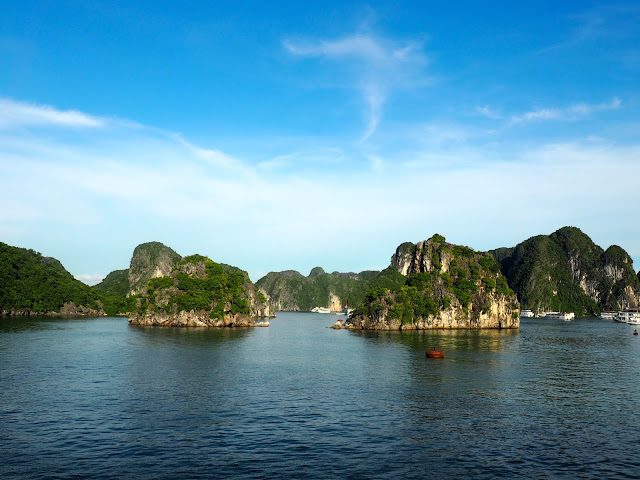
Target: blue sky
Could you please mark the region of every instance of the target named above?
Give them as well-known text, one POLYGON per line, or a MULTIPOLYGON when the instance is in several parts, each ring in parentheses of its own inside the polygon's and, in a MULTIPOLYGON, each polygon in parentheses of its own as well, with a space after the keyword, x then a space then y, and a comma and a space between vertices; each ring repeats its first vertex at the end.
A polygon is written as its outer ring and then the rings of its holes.
POLYGON ((114 269, 126 268, 136 244, 159 240, 184 255, 200 253, 247 270, 254 281, 270 271, 295 269, 307 274, 316 264, 331 272, 385 268, 398 243, 423 240, 438 232, 451 241, 481 250, 514 245, 530 236, 550 233, 567 224, 579 227, 601 246, 620 245, 640 264, 640 4, 636 2, 367 2, 118 2, 108 1, 20 2, 0 0, 0 241, 58 258, 77 277, 93 283, 114 269))

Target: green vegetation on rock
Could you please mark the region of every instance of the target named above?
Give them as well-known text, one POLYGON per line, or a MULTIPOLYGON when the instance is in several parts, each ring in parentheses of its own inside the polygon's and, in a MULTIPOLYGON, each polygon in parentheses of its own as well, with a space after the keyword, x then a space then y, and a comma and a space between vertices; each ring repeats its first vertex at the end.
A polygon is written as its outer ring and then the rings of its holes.
POLYGON ((602 310, 617 310, 624 306, 636 305, 640 294, 640 281, 635 273, 631 259, 623 249, 614 245, 604 251, 579 229, 574 227, 563 227, 549 236, 541 235, 530 238, 512 248, 503 248, 491 251, 496 260, 500 262, 502 272, 506 277, 511 288, 516 292, 523 307, 538 311, 559 311, 573 312, 578 316, 595 315, 602 310))
POLYGON ((137 246, 134 251, 128 272, 130 288, 130 293, 134 294, 143 291, 149 279, 158 276, 167 275, 182 258, 177 252, 159 242, 148 242, 137 246))
POLYGON ((468 247, 448 244, 440 234, 409 248, 408 244, 400 244, 392 260, 392 264, 396 270, 409 272, 401 286, 390 288, 379 287, 370 290, 362 303, 355 310, 349 322, 356 327, 386 329, 401 328, 476 327, 503 328, 517 326, 516 318, 518 307, 514 292, 508 286, 506 280, 500 273, 500 266, 490 254, 478 253, 468 247), (500 317, 494 322, 492 316, 500 317))
POLYGON ((195 324, 210 324, 209 320, 223 322, 227 322, 231 319, 250 317, 264 314, 268 309, 266 296, 257 293, 246 272, 236 267, 217 263, 200 255, 192 255, 181 260, 168 276, 153 278, 148 281, 145 291, 133 297, 135 305, 132 309, 130 323, 166 323, 175 324, 181 312, 193 313, 196 317, 195 324), (162 318, 157 322, 154 317, 162 318))
MULTIPOLYGON (((36 251, 10 246, 0 242, 0 313, 7 315, 51 314, 60 313, 64 305, 72 302, 81 310, 88 309, 97 313, 101 312, 101 306, 99 302, 99 295, 88 286, 76 279, 55 258, 45 257, 36 251)), ((70 309, 68 313, 74 313, 75 309, 70 309)))
POLYGON ((271 272, 256 282, 256 286, 267 293, 278 310, 293 311, 309 311, 316 306, 332 307, 336 310, 341 309, 344 303, 354 306, 360 303, 371 288, 383 287, 392 288, 401 285, 404 281, 404 277, 393 269, 387 268, 381 272, 365 271, 358 273, 326 273, 321 267, 315 267, 307 278, 296 271, 271 272))

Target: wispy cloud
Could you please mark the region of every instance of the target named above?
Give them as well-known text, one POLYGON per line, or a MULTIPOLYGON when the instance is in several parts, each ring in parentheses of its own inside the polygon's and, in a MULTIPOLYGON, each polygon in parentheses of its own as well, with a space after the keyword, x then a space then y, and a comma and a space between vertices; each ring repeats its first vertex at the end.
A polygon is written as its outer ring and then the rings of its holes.
POLYGON ((8 99, 0 99, 0 129, 8 129, 24 127, 51 127, 96 128, 103 127, 106 123, 105 119, 83 113, 73 110, 59 110, 49 106, 43 105, 38 105, 15 101, 8 99))
MULTIPOLYGON (((633 4, 599 5, 568 17, 570 26, 565 38, 538 51, 538 53, 547 53, 555 51, 580 47, 588 43, 597 42, 602 45, 612 40, 627 39, 640 39, 640 31, 638 27, 640 20, 640 7, 635 1, 633 4)), ((605 48, 606 54, 609 60, 623 59, 628 54, 625 50, 617 51, 610 48, 605 48)), ((592 55, 598 54, 595 50, 592 55)))
MULTIPOLYGON (((589 231, 605 231, 612 239, 630 212, 619 205, 637 205, 640 200, 633 183, 640 173, 640 148, 615 146, 615 142, 593 141, 541 144, 534 149, 502 144, 489 145, 483 131, 462 126, 430 124, 397 141, 407 147, 394 153, 381 148, 367 155, 349 149, 309 147, 282 152, 261 163, 229 154, 213 146, 196 144, 178 135, 147 127, 80 130, 71 125, 39 135, 39 127, 0 133, 0 238, 9 243, 44 250, 33 239, 43 238, 60 248, 45 253, 60 259, 71 272, 98 272, 103 275, 116 268, 124 268, 133 247, 142 241, 160 240, 183 254, 198 253, 248 269, 255 281, 256 273, 286 268, 307 270, 318 264, 330 269, 355 268, 386 261, 390 252, 402 241, 422 239, 438 230, 452 240, 479 248, 497 248, 495 230, 501 231, 500 241, 511 246, 528 234, 542 233, 572 222, 589 231), (107 239, 124 252, 110 264, 101 258, 79 259, 78 253, 98 239, 107 239), (615 171, 626 172, 610 186, 601 182, 615 171), (335 234, 344 224, 349 225, 349 236, 335 234), (591 195, 609 188, 615 189, 615 195, 591 195), (522 189, 523 182, 536 188, 522 189)), ((602 108, 595 105, 570 107, 579 114, 602 108)), ((81 277, 88 282, 100 278, 81 277)))
POLYGON ((321 58, 358 65, 349 71, 347 81, 354 88, 358 90, 366 106, 365 115, 365 129, 360 141, 367 141, 376 131, 382 118, 383 107, 391 90, 397 88, 406 88, 425 84, 426 80, 423 69, 428 63, 421 42, 411 41, 397 41, 367 33, 358 33, 352 35, 330 40, 295 40, 287 39, 283 41, 283 46, 290 54, 298 57, 321 58))
POLYGON ((488 106, 478 106, 475 110, 478 114, 487 118, 496 120, 499 119, 503 118, 501 114, 496 110, 493 109, 488 106))
POLYGON ((516 124, 525 122, 553 120, 560 121, 569 121, 578 120, 597 112, 615 110, 619 109, 622 104, 621 100, 616 97, 610 101, 597 104, 581 103, 575 104, 565 108, 545 108, 534 110, 520 114, 511 117, 511 123, 516 124))

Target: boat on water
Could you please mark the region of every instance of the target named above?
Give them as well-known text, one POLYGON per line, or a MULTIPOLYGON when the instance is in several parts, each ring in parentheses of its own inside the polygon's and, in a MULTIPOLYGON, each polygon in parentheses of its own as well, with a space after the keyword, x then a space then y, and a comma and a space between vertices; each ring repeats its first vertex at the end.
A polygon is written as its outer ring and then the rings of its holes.
POLYGON ((599 318, 605 320, 615 320, 618 313, 619 312, 611 311, 604 311, 600 313, 599 318))
POLYGON ((531 318, 535 317, 535 315, 532 310, 527 309, 523 309, 520 314, 520 317, 523 318, 531 318))
POLYGON ((627 308, 617 313, 616 321, 633 325, 640 325, 640 308, 627 308))
POLYGON ((574 312, 547 312, 545 316, 545 318, 552 319, 558 319, 562 320, 569 321, 575 318, 575 316, 574 312))
POLYGON ((320 313, 327 314, 331 313, 330 309, 326 307, 321 307, 315 306, 311 311, 315 313, 320 313))
POLYGON ((345 315, 350 316, 353 311, 353 309, 348 307, 348 305, 346 302, 344 305, 343 311, 339 312, 336 312, 336 315, 345 315))

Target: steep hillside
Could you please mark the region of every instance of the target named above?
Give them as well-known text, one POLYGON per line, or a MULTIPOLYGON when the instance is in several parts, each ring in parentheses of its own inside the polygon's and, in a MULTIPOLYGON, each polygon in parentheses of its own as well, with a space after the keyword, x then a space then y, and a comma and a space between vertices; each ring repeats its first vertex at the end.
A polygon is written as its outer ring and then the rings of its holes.
POLYGON ((549 236, 541 235, 530 238, 512 248, 504 248, 491 251, 498 262, 511 288, 515 291, 522 306, 537 311, 573 311, 579 316, 596 314, 603 310, 616 310, 628 306, 636 307, 640 298, 640 282, 633 268, 632 260, 623 249, 615 245, 610 247, 605 251, 580 230, 574 227, 563 227, 549 236))
POLYGON ((326 307, 335 312, 342 311, 345 303, 354 306, 360 303, 371 288, 380 286, 390 288, 401 285, 404 281, 403 277, 394 270, 389 268, 381 272, 365 271, 358 273, 326 273, 321 267, 314 267, 307 278, 296 271, 271 272, 256 282, 256 286, 266 293, 271 299, 276 310, 289 311, 309 311, 315 307, 326 307))
POLYGON ((406 276, 404 284, 398 288, 376 288, 370 291, 363 302, 346 322, 349 328, 391 330, 449 328, 519 328, 519 308, 515 294, 507 285, 506 279, 500 274, 500 266, 490 254, 476 252, 467 247, 450 244, 440 235, 435 235, 429 239, 417 244, 405 243, 399 246, 391 260, 391 268, 406 276))
POLYGON ((271 315, 267 299, 250 281, 247 273, 235 267, 216 263, 205 257, 198 255, 193 255, 180 261, 167 276, 152 278, 143 292, 134 297, 134 305, 129 320, 130 324, 177 326, 206 326, 213 327, 250 326, 254 324, 254 317, 271 315))
POLYGON ((137 294, 144 290, 149 279, 165 276, 169 274, 182 257, 172 249, 159 242, 148 242, 135 247, 128 272, 129 288, 129 294, 137 294))
POLYGON ((98 295, 88 286, 77 280, 54 258, 46 257, 32 250, 10 246, 0 242, 0 314, 5 315, 79 315, 83 314, 100 315, 104 314, 98 295))

